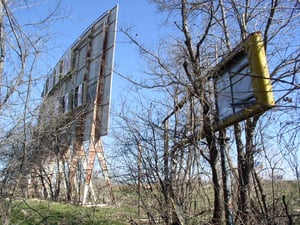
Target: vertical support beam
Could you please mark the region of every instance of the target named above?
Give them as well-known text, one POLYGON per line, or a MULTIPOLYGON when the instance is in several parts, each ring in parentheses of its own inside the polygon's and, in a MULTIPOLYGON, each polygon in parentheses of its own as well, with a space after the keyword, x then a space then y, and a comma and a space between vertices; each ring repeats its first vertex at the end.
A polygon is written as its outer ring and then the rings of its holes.
POLYGON ((163 124, 164 126, 164 153, 163 157, 164 163, 164 176, 163 174, 164 180, 164 187, 165 203, 166 207, 165 208, 165 221, 168 225, 170 223, 171 215, 171 206, 170 202, 171 194, 171 183, 169 167, 169 124, 168 120, 165 120, 163 124))
POLYGON ((100 138, 95 145, 92 141, 90 144, 88 155, 88 161, 86 169, 85 168, 86 174, 84 192, 82 204, 84 205, 86 204, 89 188, 93 197, 94 201, 96 201, 96 199, 91 180, 93 170, 96 156, 98 157, 99 162, 104 178, 106 186, 109 192, 112 203, 114 204, 116 203, 114 194, 110 180, 108 172, 108 168, 106 163, 102 141, 100 138))
POLYGON ((4 18, 3 11, 3 2, 5 5, 5 0, 0 0, 0 111, 2 107, 2 95, 1 90, 3 74, 4 60, 4 54, 5 49, 4 38, 4 31, 3 16, 4 18))
POLYGON ((228 163, 226 159, 226 154, 228 138, 226 138, 226 132, 227 131, 224 130, 220 131, 220 145, 221 165, 222 171, 223 191, 225 213, 226 225, 234 225, 232 211, 232 205, 231 182, 230 169, 228 163))
MULTIPOLYGON (((96 154, 95 146, 93 137, 91 137, 89 145, 87 160, 87 165, 85 169, 86 173, 85 177, 84 192, 82 203, 84 206, 86 203, 88 193, 89 187, 91 187, 91 179, 94 166, 94 165, 96 154)), ((92 188, 90 189, 93 195, 94 192, 92 188)), ((95 201, 96 201, 95 196, 93 196, 95 201)))
POLYGON ((107 190, 108 189, 112 203, 113 203, 115 206, 116 202, 114 194, 110 180, 108 172, 108 168, 107 166, 105 157, 104 152, 103 144, 101 139, 100 138, 96 144, 96 149, 97 155, 99 162, 99 163, 101 167, 104 178, 105 180, 107 190))
POLYGON ((140 223, 141 221, 141 205, 142 199, 141 195, 142 185, 142 147, 140 142, 138 140, 138 152, 137 156, 138 172, 138 217, 140 223))

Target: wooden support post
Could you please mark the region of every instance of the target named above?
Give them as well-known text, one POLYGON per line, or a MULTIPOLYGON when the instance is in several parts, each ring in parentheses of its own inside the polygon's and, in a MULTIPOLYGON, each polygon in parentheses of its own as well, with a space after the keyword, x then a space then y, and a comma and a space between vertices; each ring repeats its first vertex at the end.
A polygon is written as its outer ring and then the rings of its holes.
POLYGON ((141 222, 141 210, 142 198, 141 194, 142 190, 142 146, 140 142, 138 140, 138 153, 137 157, 138 171, 138 212, 139 222, 141 222))
POLYGON ((86 169, 85 168, 86 173, 84 191, 83 199, 82 204, 85 205, 87 200, 88 192, 90 190, 94 201, 96 201, 95 193, 94 192, 91 179, 95 161, 96 156, 97 156, 104 178, 107 190, 109 191, 110 197, 113 204, 116 204, 115 198, 111 183, 108 172, 108 169, 105 158, 104 153, 102 141, 103 140, 99 139, 96 144, 90 143, 90 145, 88 155, 88 161, 86 169))
POLYGON ((226 137, 226 131, 222 129, 220 136, 220 144, 221 164, 222 171, 223 191, 224 205, 225 213, 226 225, 234 225, 233 219, 232 206, 231 182, 230 171, 227 160, 226 159, 226 152, 229 139, 227 138, 226 137))
POLYGON ((105 157, 104 152, 103 144, 101 139, 99 139, 96 145, 96 149, 97 155, 99 162, 99 163, 101 167, 104 178, 105 180, 107 190, 108 189, 112 203, 113 204, 114 204, 115 206, 116 202, 114 194, 111 183, 108 172, 108 169, 105 157))
POLYGON ((4 32, 3 15, 3 2, 5 5, 6 1, 4 0, 0 0, 0 109, 2 109, 2 101, 1 103, 2 97, 1 90, 3 75, 4 60, 5 52, 4 36, 4 32))

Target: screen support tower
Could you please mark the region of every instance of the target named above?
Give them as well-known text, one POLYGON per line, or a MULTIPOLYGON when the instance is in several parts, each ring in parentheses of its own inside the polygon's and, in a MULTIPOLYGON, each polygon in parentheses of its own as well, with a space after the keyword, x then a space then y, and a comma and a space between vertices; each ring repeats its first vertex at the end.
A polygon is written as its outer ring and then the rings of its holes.
POLYGON ((46 198, 65 199, 69 202, 86 205, 90 203, 88 199, 91 195, 91 203, 96 203, 96 197, 92 183, 92 176, 95 165, 95 161, 97 157, 104 179, 104 183, 110 194, 112 204, 116 204, 113 193, 103 149, 102 137, 108 134, 112 76, 113 72, 118 6, 116 6, 99 17, 95 22, 90 25, 65 53, 50 72, 44 86, 42 95, 43 99, 39 117, 39 125, 36 129, 35 141, 36 149, 32 154, 31 159, 35 162, 37 158, 42 157, 41 164, 33 164, 32 173, 33 179, 35 171, 40 171, 38 167, 45 168, 50 171, 40 182, 36 179, 36 195, 40 195, 46 198), (53 179, 49 180, 50 175, 53 179))
MULTIPOLYGON (((86 172, 84 190, 82 202, 82 206, 86 204, 89 188, 94 197, 94 191, 91 184, 91 179, 95 161, 96 156, 97 156, 104 178, 106 186, 109 192, 112 204, 116 203, 109 176, 108 169, 105 158, 103 145, 101 137, 101 125, 104 123, 101 123, 102 118, 101 117, 103 109, 102 105, 106 105, 103 101, 104 95, 104 87, 106 72, 107 55, 108 41, 108 26, 104 26, 108 23, 108 16, 103 24, 104 37, 103 38, 103 50, 101 58, 101 62, 99 74, 97 82, 95 99, 94 100, 94 104, 92 115, 91 127, 89 145, 86 172)), ((90 63, 87 60, 86 64, 89 70, 90 63)), ((90 55, 89 51, 92 49, 90 48, 87 49, 87 54, 90 55)), ((96 200, 95 196, 93 200, 96 200)))
POLYGON ((116 204, 115 198, 108 172, 108 168, 106 162, 102 140, 100 138, 96 143, 91 139, 91 140, 88 153, 88 163, 86 169, 86 175, 85 180, 84 191, 82 201, 82 205, 86 205, 89 191, 90 190, 92 196, 94 201, 96 201, 96 197, 94 191, 91 180, 93 170, 96 157, 98 158, 99 164, 102 170, 103 175, 104 177, 105 185, 109 193, 112 204, 116 204))
MULTIPOLYGON (((84 143, 82 139, 81 127, 79 123, 79 128, 76 132, 75 142, 73 146, 73 153, 70 152, 73 156, 70 163, 71 167, 69 179, 72 183, 71 186, 75 188, 76 192, 75 196, 75 200, 78 197, 80 201, 83 206, 97 203, 97 198, 93 186, 92 180, 92 175, 94 171, 96 157, 98 160, 100 168, 101 166, 102 174, 104 179, 106 191, 110 192, 109 193, 111 204, 115 205, 116 202, 109 175, 108 168, 105 157, 103 143, 101 138, 95 139, 96 128, 96 124, 93 120, 91 134, 86 152, 85 149, 84 143), (80 194, 80 184, 76 181, 81 180, 76 173, 77 170, 84 176, 83 195, 80 194), (83 165, 81 169, 77 166, 80 164, 83 165), (92 203, 87 203, 90 195, 90 202, 92 203)), ((96 116, 92 119, 96 121, 96 116)))

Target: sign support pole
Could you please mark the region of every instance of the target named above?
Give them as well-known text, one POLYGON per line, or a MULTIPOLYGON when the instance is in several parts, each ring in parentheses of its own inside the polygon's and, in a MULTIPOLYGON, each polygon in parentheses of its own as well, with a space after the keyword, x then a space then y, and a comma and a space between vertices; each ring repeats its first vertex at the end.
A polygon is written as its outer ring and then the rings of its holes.
POLYGON ((225 213, 226 225, 234 225, 233 219, 232 206, 232 201, 231 184, 230 169, 228 163, 226 159, 226 151, 228 147, 228 144, 229 138, 226 137, 226 132, 227 131, 223 130, 220 133, 220 150, 221 158, 222 178, 223 183, 224 203, 225 213))

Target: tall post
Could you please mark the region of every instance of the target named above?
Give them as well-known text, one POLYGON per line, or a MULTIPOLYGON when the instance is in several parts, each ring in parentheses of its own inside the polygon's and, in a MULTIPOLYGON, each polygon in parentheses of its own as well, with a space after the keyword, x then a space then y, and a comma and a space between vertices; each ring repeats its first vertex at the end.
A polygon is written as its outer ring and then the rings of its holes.
MULTIPOLYGON (((89 188, 92 193, 93 194, 94 192, 91 185, 91 180, 94 167, 94 165, 96 154, 96 149, 94 141, 94 140, 91 136, 90 144, 89 142, 89 147, 87 157, 87 165, 85 169, 85 180, 83 197, 82 201, 82 205, 84 205, 86 204, 89 188)), ((96 200, 94 196, 93 197, 94 202, 95 204, 96 200)))
POLYGON ((138 152, 137 159, 138 163, 137 161, 138 167, 138 214, 139 220, 141 223, 141 199, 142 201, 141 195, 142 179, 142 147, 140 142, 138 142, 138 152))
POLYGON ((0 0, 0 111, 2 107, 2 94, 1 90, 2 84, 3 75, 4 59, 4 53, 5 49, 4 40, 4 29, 3 16, 4 18, 3 9, 3 2, 5 5, 5 0, 0 0))
POLYGON ((224 130, 220 131, 220 147, 221 161, 222 175, 223 187, 224 199, 225 217, 226 221, 226 225, 234 225, 233 221, 232 208, 232 201, 231 184, 230 169, 228 163, 226 159, 226 152, 228 144, 228 140, 229 140, 226 136, 226 132, 227 131, 224 130))
POLYGON ((163 157, 164 163, 164 191, 166 208, 165 209, 165 221, 167 224, 170 223, 171 217, 171 213, 170 194, 170 181, 169 160, 169 132, 168 134, 169 125, 168 120, 165 120, 163 124, 164 126, 164 153, 163 157))
POLYGON ((109 191, 110 197, 113 205, 117 204, 116 203, 116 201, 112 187, 108 172, 108 168, 104 154, 104 150, 101 138, 95 143, 94 144, 94 139, 91 137, 92 138, 90 142, 89 147, 87 158, 86 176, 85 180, 84 193, 82 203, 84 205, 86 204, 88 193, 89 188, 91 192, 95 202, 97 200, 96 199, 92 185, 91 179, 95 161, 96 156, 97 156, 104 178, 107 190, 109 191))
POLYGON ((104 178, 106 185, 106 187, 109 192, 110 197, 113 205, 117 204, 116 203, 116 201, 109 175, 108 171, 108 167, 106 161, 104 153, 104 149, 103 144, 101 138, 100 138, 96 144, 96 150, 97 156, 100 166, 101 167, 104 178))

